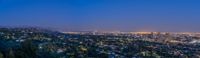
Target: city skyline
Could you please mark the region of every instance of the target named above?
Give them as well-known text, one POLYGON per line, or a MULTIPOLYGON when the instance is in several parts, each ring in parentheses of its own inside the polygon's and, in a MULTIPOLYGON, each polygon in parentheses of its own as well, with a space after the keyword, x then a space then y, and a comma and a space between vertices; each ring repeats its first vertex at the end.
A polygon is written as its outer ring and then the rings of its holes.
POLYGON ((153 31, 160 32, 200 32, 200 27, 197 25, 200 25, 199 21, 200 17, 199 18, 200 12, 200 6, 199 1, 191 0, 151 0, 153 1, 145 0, 109 0, 111 1, 103 0, 51 0, 47 0, 49 1, 43 0, 1 0, 0 3, 0 26, 29 26, 48 27, 53 28, 64 31, 90 31, 94 30, 107 31, 150 31, 155 32, 153 31))

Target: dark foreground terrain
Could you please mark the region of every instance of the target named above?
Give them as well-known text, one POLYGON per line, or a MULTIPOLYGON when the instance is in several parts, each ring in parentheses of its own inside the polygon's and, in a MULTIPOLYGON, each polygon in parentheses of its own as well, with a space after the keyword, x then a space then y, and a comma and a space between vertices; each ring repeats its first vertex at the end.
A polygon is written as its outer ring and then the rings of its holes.
POLYGON ((0 58, 200 58, 200 44, 198 43, 189 43, 189 41, 193 41, 190 39, 200 39, 197 37, 192 37, 185 35, 177 37, 173 37, 168 35, 153 35, 154 36, 159 36, 155 38, 159 40, 156 40, 152 37, 152 34, 148 34, 137 36, 128 36, 102 35, 98 35, 78 34, 66 34, 54 31, 47 30, 38 28, 0 28, 0 58), (170 42, 168 38, 173 38, 170 40, 183 41, 181 42, 170 42), (159 39, 164 39, 162 40, 159 39), (183 40, 180 39, 185 39, 183 40))

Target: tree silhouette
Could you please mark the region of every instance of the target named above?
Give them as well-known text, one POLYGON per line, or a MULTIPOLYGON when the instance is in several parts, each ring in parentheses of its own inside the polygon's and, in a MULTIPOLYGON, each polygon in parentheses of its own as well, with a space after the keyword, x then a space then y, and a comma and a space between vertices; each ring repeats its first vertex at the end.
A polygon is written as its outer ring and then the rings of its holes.
POLYGON ((0 58, 4 58, 3 54, 0 52, 0 58))

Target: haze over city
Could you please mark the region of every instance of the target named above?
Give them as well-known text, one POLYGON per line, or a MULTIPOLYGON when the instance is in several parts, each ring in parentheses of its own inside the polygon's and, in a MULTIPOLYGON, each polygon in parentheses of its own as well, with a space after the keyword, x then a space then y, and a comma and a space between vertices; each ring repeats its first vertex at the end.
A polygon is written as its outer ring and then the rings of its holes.
POLYGON ((199 22, 200 16, 199 18, 200 12, 200 5, 198 0, 145 0, 0 0, 0 25, 3 26, 33 26, 46 27, 55 28, 59 30, 66 31, 73 31, 94 30, 111 31, 115 30, 124 31, 147 31, 180 32, 200 32, 199 22))

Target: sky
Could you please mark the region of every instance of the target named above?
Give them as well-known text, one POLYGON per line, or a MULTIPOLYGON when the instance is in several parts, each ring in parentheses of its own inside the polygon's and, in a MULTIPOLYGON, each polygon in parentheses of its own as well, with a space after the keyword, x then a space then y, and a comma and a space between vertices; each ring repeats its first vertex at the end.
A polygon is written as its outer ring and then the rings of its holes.
POLYGON ((150 31, 171 32, 200 32, 200 0, 0 0, 0 26, 33 26, 42 27, 55 28, 59 30, 66 31, 87 31, 91 30, 112 31, 150 31))

